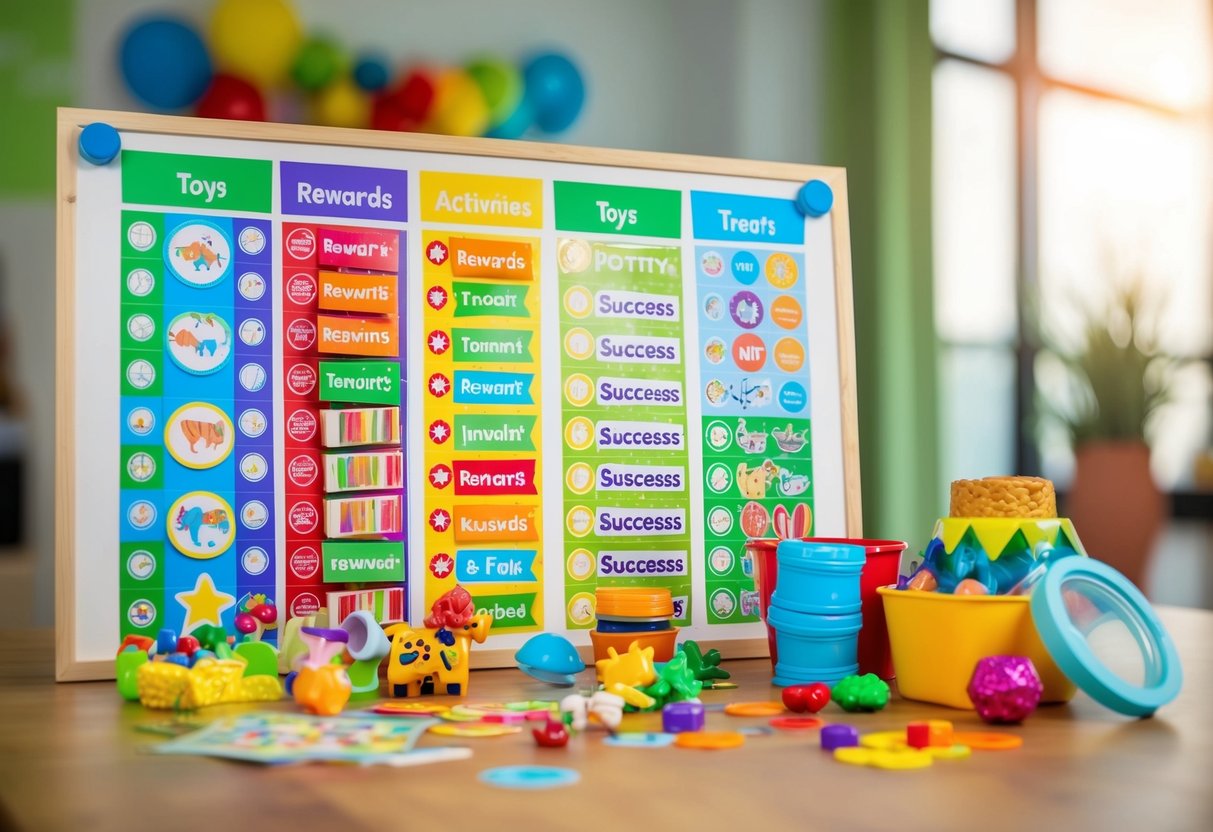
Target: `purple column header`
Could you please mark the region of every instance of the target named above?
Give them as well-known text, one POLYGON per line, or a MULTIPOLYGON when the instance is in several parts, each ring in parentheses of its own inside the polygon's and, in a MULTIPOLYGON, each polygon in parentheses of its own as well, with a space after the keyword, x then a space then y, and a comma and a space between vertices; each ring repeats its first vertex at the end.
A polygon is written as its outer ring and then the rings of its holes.
POLYGON ((280 163, 281 209, 282 214, 334 217, 405 222, 407 218, 407 176, 406 171, 352 166, 287 162, 280 163))

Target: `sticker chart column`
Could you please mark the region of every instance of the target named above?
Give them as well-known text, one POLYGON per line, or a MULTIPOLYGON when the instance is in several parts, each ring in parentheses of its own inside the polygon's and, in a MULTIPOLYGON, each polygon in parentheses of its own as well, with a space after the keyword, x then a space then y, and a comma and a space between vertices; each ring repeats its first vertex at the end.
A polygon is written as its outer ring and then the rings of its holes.
MULTIPOLYGON (((370 610, 382 624, 407 618, 403 432, 404 427, 401 327, 405 311, 400 276, 405 264, 405 234, 391 229, 322 224, 284 223, 284 373, 287 515, 287 583, 290 617, 306 617, 326 608, 329 626, 336 626, 353 610, 370 610)), ((284 162, 281 167, 283 213, 404 222, 407 190, 404 171, 284 162)))
MULTIPOLYGON (((122 159, 122 195, 126 205, 172 206, 180 212, 129 209, 122 212, 121 373, 120 569, 120 633, 154 636, 163 627, 183 635, 209 624, 234 632, 234 616, 265 603, 276 605, 272 508, 276 500, 267 414, 272 412, 273 369, 269 328, 272 323, 270 221, 216 212, 269 213, 272 165, 267 161, 126 151, 122 159)), ((262 638, 277 640, 273 627, 262 638)))
POLYGON ((695 246, 701 378, 706 578, 709 624, 757 620, 758 600, 753 588, 752 565, 742 557, 746 537, 798 538, 811 534, 813 526, 812 452, 803 242, 804 218, 789 200, 692 191, 691 198, 695 239, 722 242, 695 246))
MULTIPOLYGON (((493 634, 535 631, 544 628, 539 393, 540 388, 539 239, 533 236, 475 233, 427 228, 422 237, 423 328, 415 348, 423 350, 424 499, 426 576, 425 608, 458 583, 472 594, 477 612, 493 615, 493 634)), ((540 180, 432 172, 421 172, 421 219, 427 223, 537 229, 542 226, 542 193, 540 180)))
POLYGON ((678 239, 681 233, 681 194, 677 191, 558 181, 554 183, 559 273, 562 391, 565 596, 566 626, 587 629, 595 624, 594 592, 597 585, 650 585, 668 587, 674 599, 676 624, 689 624, 692 569, 688 498, 688 460, 681 247, 633 242, 603 242, 567 236, 571 233, 678 239))

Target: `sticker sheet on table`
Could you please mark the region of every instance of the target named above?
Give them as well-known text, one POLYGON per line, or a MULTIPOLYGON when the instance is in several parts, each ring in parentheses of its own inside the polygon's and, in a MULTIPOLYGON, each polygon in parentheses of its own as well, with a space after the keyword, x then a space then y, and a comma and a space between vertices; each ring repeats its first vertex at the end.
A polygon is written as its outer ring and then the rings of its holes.
MULTIPOLYGON (((123 634, 217 624, 230 629, 240 609, 270 600, 289 618, 329 611, 331 625, 354 609, 369 609, 386 622, 409 618, 409 579, 426 607, 458 582, 472 593, 478 610, 494 614, 494 635, 594 627, 594 591, 599 585, 644 584, 670 588, 677 625, 756 622, 757 598, 743 548, 746 536, 807 535, 815 525, 804 219, 787 199, 578 181, 286 162, 240 170, 240 183, 262 176, 257 192, 279 185, 278 199, 229 203, 231 213, 185 209, 169 187, 130 184, 122 216, 121 293, 120 627, 123 634)), ((166 176, 167 167, 142 161, 139 177, 166 176)))

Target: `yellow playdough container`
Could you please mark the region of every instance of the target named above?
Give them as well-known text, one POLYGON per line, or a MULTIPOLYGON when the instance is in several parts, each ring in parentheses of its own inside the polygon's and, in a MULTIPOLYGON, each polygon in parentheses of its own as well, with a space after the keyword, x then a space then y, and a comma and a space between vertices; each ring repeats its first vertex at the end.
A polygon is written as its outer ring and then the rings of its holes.
POLYGON ((1075 695, 1076 687, 1058 668, 1039 638, 1030 609, 1031 595, 961 595, 898 589, 890 586, 877 589, 883 600, 898 688, 901 695, 910 699, 970 710, 974 707, 967 693, 967 686, 978 660, 988 656, 1007 655, 1028 656, 1035 666, 1043 684, 1042 702, 1067 702, 1075 695))

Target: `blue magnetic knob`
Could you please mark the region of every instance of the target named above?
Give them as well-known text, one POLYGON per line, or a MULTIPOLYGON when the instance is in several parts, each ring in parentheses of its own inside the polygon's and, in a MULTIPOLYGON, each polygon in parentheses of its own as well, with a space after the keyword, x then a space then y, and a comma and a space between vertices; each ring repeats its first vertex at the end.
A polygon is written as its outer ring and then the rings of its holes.
POLYGON ((810 180, 803 185, 797 195, 796 204, 799 210, 808 217, 815 218, 826 215, 831 210, 833 203, 833 195, 831 187, 822 180, 810 180))
POLYGON ((117 130, 111 125, 101 122, 95 122, 86 126, 81 132, 78 144, 79 152, 82 158, 94 165, 106 165, 117 156, 121 149, 121 139, 117 130))

